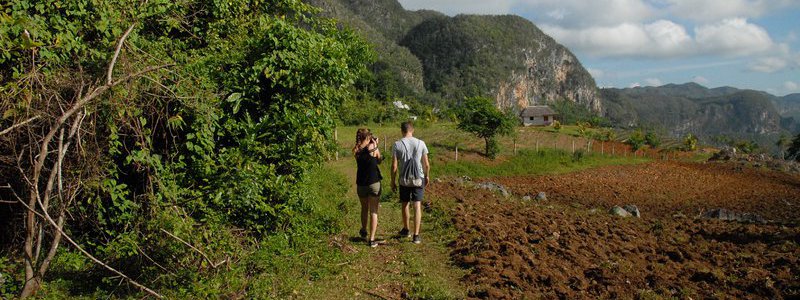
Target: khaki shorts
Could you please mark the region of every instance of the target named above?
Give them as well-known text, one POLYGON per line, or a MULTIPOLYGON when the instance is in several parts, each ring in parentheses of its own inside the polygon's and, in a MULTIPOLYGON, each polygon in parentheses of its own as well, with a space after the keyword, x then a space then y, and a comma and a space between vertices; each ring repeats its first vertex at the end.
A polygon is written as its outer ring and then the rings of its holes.
POLYGON ((380 196, 381 194, 381 182, 377 182, 367 186, 357 186, 357 193, 360 198, 364 198, 369 196, 376 197, 380 196))

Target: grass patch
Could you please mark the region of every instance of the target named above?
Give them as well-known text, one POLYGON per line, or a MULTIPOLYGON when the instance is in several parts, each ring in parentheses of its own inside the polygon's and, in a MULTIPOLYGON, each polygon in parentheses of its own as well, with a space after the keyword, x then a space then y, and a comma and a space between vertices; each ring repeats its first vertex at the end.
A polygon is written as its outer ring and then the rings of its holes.
POLYGON ((479 161, 450 161, 445 164, 432 167, 432 173, 433 177, 444 176, 462 176, 481 177, 504 176, 533 175, 555 174, 571 172, 596 167, 610 165, 622 165, 643 163, 651 160, 646 158, 626 157, 614 157, 595 154, 585 154, 578 155, 564 151, 548 149, 538 151, 528 150, 520 150, 516 156, 510 156, 507 160, 495 165, 488 165, 479 161))

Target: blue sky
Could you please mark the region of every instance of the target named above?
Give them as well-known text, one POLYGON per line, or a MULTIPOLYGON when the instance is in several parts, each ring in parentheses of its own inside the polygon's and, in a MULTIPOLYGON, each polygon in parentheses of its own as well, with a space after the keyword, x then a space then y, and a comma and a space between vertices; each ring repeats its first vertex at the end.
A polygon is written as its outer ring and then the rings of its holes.
POLYGON ((540 28, 573 51, 602 87, 656 86, 669 83, 696 82, 709 87, 729 86, 762 90, 778 95, 800 92, 800 0, 509 0, 399 0, 404 7, 411 10, 431 9, 454 15, 463 13, 476 14, 516 14, 529 19, 540 28))

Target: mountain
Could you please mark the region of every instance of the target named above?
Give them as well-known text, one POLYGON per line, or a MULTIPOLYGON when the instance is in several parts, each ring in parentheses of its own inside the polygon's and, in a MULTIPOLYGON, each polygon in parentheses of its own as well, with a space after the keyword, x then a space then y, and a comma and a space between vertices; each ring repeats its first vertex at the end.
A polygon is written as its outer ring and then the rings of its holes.
POLYGON ((384 90, 396 91, 377 96, 430 98, 422 95, 436 95, 444 106, 456 105, 463 97, 484 96, 494 98, 501 107, 517 108, 537 103, 567 100, 598 112, 603 109, 594 80, 570 51, 545 34, 531 22, 518 16, 493 16, 461 15, 450 17, 434 11, 407 11, 395 0, 309 0, 311 4, 322 8, 322 15, 336 19, 353 29, 374 46, 379 57, 372 70, 380 87, 375 90, 380 94, 384 90))
POLYGON ((694 82, 684 84, 671 84, 658 87, 641 87, 621 89, 610 88, 601 90, 602 100, 606 107, 605 114, 613 123, 631 127, 641 126, 661 129, 673 136, 683 136, 690 133, 710 141, 713 137, 724 136, 765 141, 787 131, 793 132, 798 130, 798 124, 789 114, 800 112, 796 106, 799 102, 793 102, 791 97, 777 97, 761 91, 744 90, 728 87, 709 89, 694 82), (776 103, 784 103, 781 111, 776 103))
POLYGON ((800 122, 800 93, 796 93, 780 97, 776 97, 773 102, 780 113, 785 117, 791 117, 800 122))

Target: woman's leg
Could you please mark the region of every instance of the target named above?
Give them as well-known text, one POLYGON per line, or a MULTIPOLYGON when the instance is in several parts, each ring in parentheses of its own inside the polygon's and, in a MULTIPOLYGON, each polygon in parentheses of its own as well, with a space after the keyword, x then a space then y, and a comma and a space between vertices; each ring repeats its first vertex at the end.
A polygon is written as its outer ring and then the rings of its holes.
POLYGON ((369 200, 368 202, 369 197, 359 197, 360 202, 361 206, 361 230, 365 231, 366 233, 367 228, 369 208, 369 200))
POLYGON ((374 241, 378 223, 378 219, 379 197, 377 196, 370 196, 369 200, 370 222, 369 241, 374 241))

